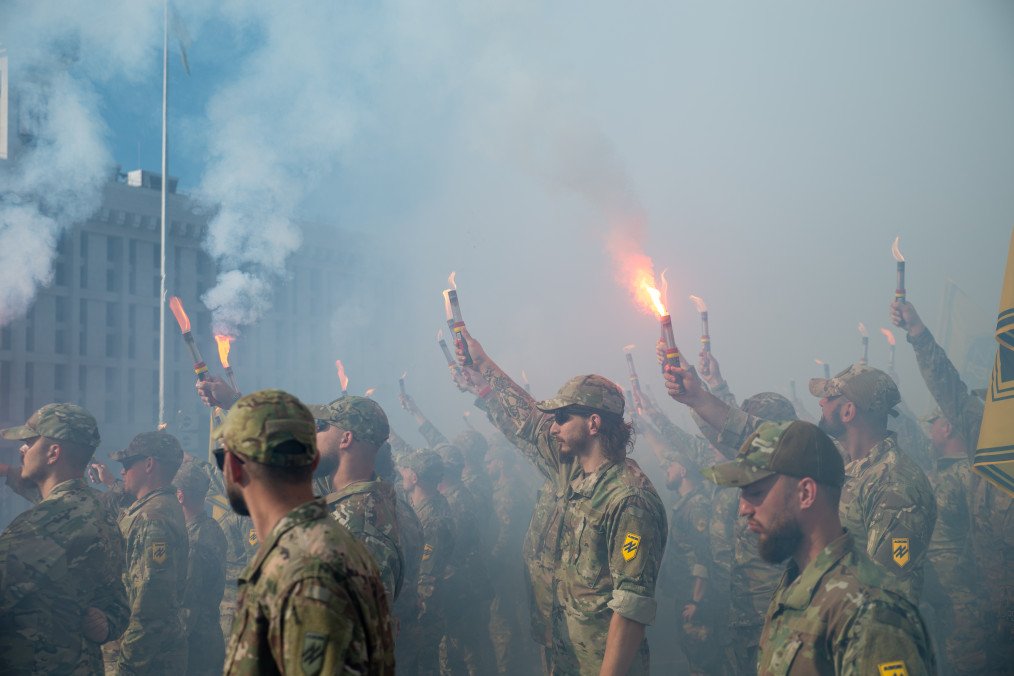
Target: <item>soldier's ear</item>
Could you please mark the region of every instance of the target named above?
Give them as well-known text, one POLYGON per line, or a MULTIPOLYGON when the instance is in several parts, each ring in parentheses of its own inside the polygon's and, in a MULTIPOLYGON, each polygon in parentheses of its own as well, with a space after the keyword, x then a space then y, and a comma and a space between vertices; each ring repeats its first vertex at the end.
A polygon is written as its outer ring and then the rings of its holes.
POLYGON ((847 399, 839 409, 839 414, 840 420, 844 423, 848 423, 855 419, 857 411, 855 404, 847 399))
POLYGON ((63 451, 62 445, 57 441, 52 441, 46 445, 46 458, 47 464, 55 464, 62 455, 63 451))
POLYGON ((594 413, 588 416, 588 426, 589 432, 593 435, 597 435, 601 427, 602 420, 600 415, 594 413))
POLYGON ((819 488, 815 481, 811 478, 805 477, 798 481, 796 489, 799 505, 801 509, 808 509, 813 505, 816 499, 819 488))

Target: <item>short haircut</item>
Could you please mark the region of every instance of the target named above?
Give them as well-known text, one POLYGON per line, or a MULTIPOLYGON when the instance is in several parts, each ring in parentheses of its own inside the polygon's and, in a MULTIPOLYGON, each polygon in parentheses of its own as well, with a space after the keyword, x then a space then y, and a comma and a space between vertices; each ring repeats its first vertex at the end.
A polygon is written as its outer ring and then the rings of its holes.
POLYGON ((52 445, 59 445, 61 449, 61 457, 65 459, 74 468, 79 470, 83 473, 92 459, 96 448, 76 442, 68 441, 45 437, 45 442, 47 446, 52 445))

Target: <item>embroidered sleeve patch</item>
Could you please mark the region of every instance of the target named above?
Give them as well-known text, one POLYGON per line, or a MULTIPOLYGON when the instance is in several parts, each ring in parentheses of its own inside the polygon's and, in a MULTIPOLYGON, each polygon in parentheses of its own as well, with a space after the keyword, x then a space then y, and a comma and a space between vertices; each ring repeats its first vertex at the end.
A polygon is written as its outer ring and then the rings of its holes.
POLYGON ((639 535, 627 531, 622 550, 624 561, 632 561, 637 555, 641 539, 639 535))
POLYGON ((156 564, 161 565, 165 564, 168 559, 168 547, 166 541, 154 541, 150 546, 149 551, 151 560, 156 564))
POLYGON ((904 661, 896 661, 894 662, 882 663, 878 665, 878 668, 880 676, 909 676, 904 661))
POLYGON ((326 636, 322 634, 313 632, 308 632, 304 634, 301 652, 300 651, 302 673, 308 676, 314 676, 320 673, 323 666, 326 641, 326 636))
POLYGON ((255 529, 251 528, 248 533, 248 537, 247 541, 250 546, 256 546, 258 542, 257 534, 255 529))
POLYGON ((424 544, 422 559, 424 561, 428 560, 432 555, 433 549, 432 545, 424 544))
POLYGON ((904 567, 910 560, 910 553, 909 538, 892 538, 892 556, 895 563, 900 567, 904 567))

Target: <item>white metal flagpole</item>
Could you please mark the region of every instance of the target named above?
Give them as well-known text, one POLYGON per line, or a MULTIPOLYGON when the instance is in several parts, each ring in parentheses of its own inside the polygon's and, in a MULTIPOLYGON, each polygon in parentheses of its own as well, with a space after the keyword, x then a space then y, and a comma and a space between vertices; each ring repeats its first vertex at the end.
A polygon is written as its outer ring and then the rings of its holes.
POLYGON ((164 0, 163 73, 162 103, 161 188, 160 235, 160 284, 159 363, 158 422, 160 428, 166 424, 165 413, 165 348, 166 298, 167 294, 166 283, 167 213, 167 192, 168 170, 167 145, 167 101, 168 79, 168 0, 164 0))

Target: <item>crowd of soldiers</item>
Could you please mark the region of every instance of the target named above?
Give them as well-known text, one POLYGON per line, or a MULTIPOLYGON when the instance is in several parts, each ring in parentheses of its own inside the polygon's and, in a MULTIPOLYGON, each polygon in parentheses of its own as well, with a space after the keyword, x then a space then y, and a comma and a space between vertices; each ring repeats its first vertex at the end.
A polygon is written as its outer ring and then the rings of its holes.
POLYGON ((466 330, 451 377, 497 430, 487 437, 470 427, 451 439, 435 427, 412 397, 403 392, 400 405, 417 420, 426 448, 413 448, 392 430, 381 405, 367 397, 343 396, 327 404, 306 405, 289 393, 269 389, 242 396, 219 378, 196 385, 202 401, 225 412, 208 461, 188 453, 167 430, 143 432, 109 457, 123 467, 119 479, 92 457, 101 440, 94 416, 73 403, 48 404, 2 437, 21 442, 21 466, 0 466, 8 487, 34 503, 0 535, 0 665, 5 673, 209 674, 294 673, 441 674, 641 674, 651 667, 647 626, 672 626, 671 636, 653 635, 655 654, 678 645, 680 657, 662 669, 694 674, 863 674, 1002 673, 1014 670, 1014 631, 1007 569, 1014 551, 1014 514, 1010 497, 970 470, 983 410, 909 302, 892 304, 892 321, 905 330, 937 409, 919 423, 902 402, 895 376, 862 363, 809 385, 822 413, 811 419, 802 403, 768 391, 737 401, 710 350, 701 353, 700 369, 666 366, 661 377, 670 398, 689 408, 700 435, 678 427, 648 391, 624 389, 600 375, 578 375, 542 402, 509 377, 466 330), (636 433, 659 465, 667 492, 662 496, 631 454, 636 433))

